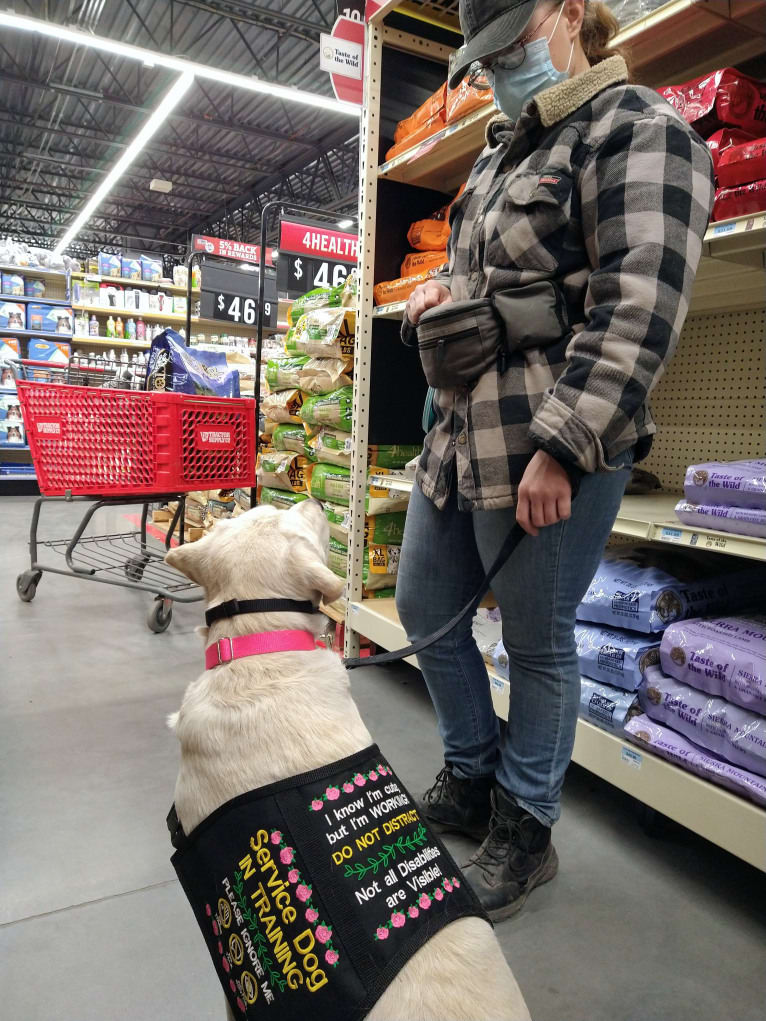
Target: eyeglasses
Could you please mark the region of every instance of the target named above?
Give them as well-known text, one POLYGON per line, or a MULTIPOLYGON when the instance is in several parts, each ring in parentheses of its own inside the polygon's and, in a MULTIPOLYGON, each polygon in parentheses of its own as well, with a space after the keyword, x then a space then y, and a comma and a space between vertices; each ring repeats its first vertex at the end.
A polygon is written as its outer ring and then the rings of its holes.
POLYGON ((505 70, 514 70, 521 66, 524 61, 526 53, 526 45, 556 11, 558 7, 554 7, 544 19, 533 29, 513 44, 510 48, 483 62, 479 61, 474 62, 469 69, 468 86, 479 91, 484 91, 492 88, 494 83, 494 71, 497 66, 505 70))

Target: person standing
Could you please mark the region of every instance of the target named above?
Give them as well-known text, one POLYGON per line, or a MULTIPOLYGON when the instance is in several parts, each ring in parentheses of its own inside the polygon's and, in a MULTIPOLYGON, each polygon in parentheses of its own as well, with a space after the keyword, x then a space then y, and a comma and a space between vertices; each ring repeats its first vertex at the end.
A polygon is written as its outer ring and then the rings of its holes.
POLYGON ((618 511, 631 466, 648 454, 655 428, 646 402, 678 344, 714 196, 712 165, 705 143, 655 91, 631 83, 624 57, 609 46, 619 26, 605 5, 594 0, 460 0, 460 16, 465 42, 450 81, 454 86, 470 69, 472 82, 491 86, 500 115, 488 126, 487 143, 450 215, 449 272, 416 288, 406 306, 406 321, 414 327, 426 309, 548 281, 560 303, 561 335, 514 352, 471 384, 433 393, 433 424, 427 435, 407 518, 397 589, 397 608, 411 642, 443 626, 470 598, 516 521, 529 533, 493 582, 509 661, 510 693, 508 724, 501 739, 481 655, 472 636, 470 619, 418 657, 444 744, 445 764, 420 805, 433 824, 483 840, 465 873, 493 920, 515 915, 533 888, 553 878, 559 866, 550 831, 560 814, 560 793, 574 742, 580 683, 574 635, 575 611, 595 572, 618 511))

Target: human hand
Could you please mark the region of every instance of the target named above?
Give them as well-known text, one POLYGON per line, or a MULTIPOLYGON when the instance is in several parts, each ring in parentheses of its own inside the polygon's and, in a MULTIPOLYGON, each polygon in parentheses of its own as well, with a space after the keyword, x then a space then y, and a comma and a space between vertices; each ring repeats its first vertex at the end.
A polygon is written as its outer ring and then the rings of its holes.
POLYGON ((556 460, 544 451, 538 450, 529 463, 519 485, 516 514, 516 520, 528 534, 535 536, 539 535, 539 528, 570 518, 572 489, 570 481, 566 471, 556 460))
POLYGON ((408 300, 405 311, 410 323, 416 326, 421 316, 426 310, 451 301, 452 297, 449 289, 442 284, 434 281, 428 281, 417 286, 408 300))

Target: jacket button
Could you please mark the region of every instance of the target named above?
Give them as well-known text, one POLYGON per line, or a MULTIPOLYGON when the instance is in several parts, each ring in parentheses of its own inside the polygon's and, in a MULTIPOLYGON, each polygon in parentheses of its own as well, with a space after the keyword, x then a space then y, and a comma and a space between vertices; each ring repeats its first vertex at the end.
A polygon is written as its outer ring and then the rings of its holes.
POLYGON ((467 440, 467 437, 465 433, 461 433, 458 438, 458 442, 462 445, 466 444, 467 440))

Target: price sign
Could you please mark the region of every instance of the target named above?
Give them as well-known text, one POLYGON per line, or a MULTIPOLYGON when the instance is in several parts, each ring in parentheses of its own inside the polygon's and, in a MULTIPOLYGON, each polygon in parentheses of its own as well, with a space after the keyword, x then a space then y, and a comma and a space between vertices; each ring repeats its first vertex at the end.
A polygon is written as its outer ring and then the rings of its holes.
POLYGON ((278 288, 280 292, 287 293, 289 297, 294 298, 316 288, 336 287, 344 283, 350 271, 351 267, 346 263, 315 259, 300 255, 283 254, 279 261, 278 272, 278 288))
MULTIPOLYGON (((257 323, 258 305, 257 299, 252 297, 222 292, 213 295, 212 319, 221 320, 243 326, 251 326, 255 327, 257 323)), ((266 300, 264 304, 264 325, 274 327, 277 323, 277 302, 266 300)))

